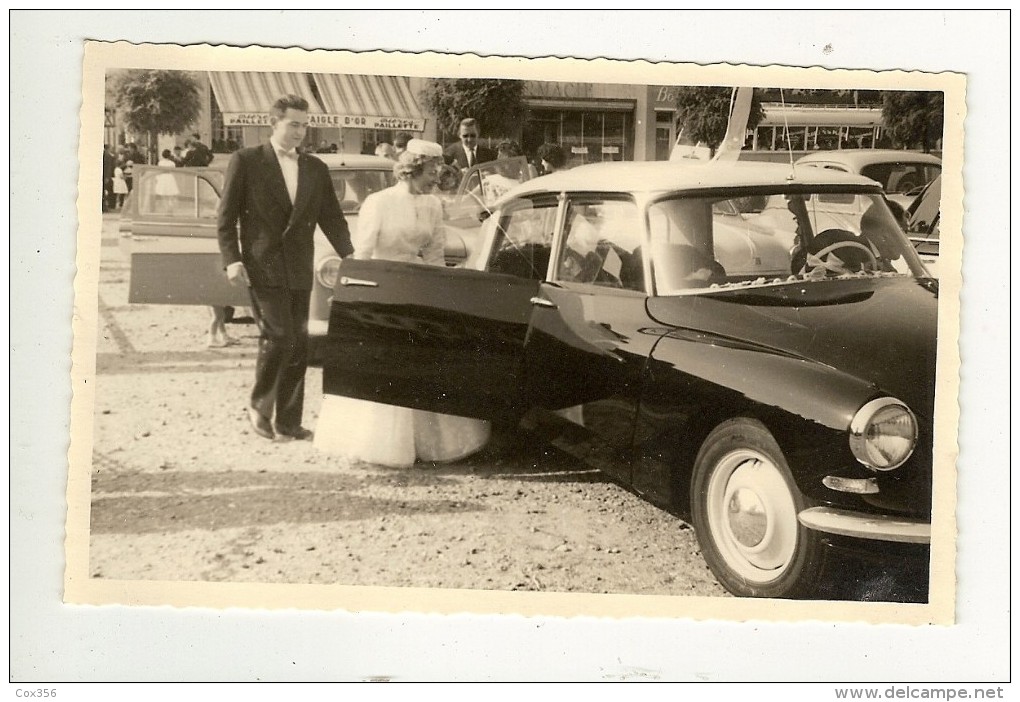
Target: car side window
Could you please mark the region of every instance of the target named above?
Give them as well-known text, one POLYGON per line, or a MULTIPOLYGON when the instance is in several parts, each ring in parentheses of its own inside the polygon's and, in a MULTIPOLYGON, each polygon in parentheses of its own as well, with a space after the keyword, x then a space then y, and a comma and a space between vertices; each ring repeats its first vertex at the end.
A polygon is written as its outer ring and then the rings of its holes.
POLYGON ((628 200, 576 200, 569 203, 565 222, 563 244, 556 270, 557 280, 641 291, 645 290, 644 268, 641 249, 641 225, 635 204, 628 200))
POLYGON ((205 178, 192 172, 167 170, 146 171, 137 184, 138 212, 140 216, 148 216, 178 218, 216 218, 219 196, 211 183, 205 178))
POLYGON ((523 200, 509 204, 500 216, 499 227, 488 267, 489 271, 535 280, 545 280, 547 273, 558 206, 556 199, 548 199, 541 201, 523 200))
POLYGON ((213 188, 209 181, 204 178, 200 177, 197 179, 198 203, 198 216, 201 218, 216 218, 220 199, 219 195, 213 188))

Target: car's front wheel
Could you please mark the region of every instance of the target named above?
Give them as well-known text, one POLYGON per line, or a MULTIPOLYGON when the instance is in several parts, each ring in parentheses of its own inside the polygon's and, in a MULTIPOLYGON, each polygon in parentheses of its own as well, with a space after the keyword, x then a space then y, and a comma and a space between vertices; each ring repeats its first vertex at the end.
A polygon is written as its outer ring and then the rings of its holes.
POLYGON ((763 423, 747 418, 727 420, 712 431, 701 446, 695 462, 691 486, 691 510, 694 527, 707 563, 722 585, 738 596, 785 598, 805 596, 818 584, 824 553, 818 534, 798 523, 797 514, 808 505, 796 486, 780 447, 763 423))

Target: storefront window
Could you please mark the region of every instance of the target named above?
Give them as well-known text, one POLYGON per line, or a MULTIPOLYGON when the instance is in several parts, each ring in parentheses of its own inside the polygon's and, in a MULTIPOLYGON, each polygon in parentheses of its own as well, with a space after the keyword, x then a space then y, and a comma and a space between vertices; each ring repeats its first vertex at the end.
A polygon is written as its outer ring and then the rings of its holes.
POLYGON ((595 162, 633 160, 633 121, 629 112, 616 111, 546 110, 532 110, 522 132, 522 141, 526 152, 530 157, 542 143, 558 143, 566 152, 568 167, 595 162))

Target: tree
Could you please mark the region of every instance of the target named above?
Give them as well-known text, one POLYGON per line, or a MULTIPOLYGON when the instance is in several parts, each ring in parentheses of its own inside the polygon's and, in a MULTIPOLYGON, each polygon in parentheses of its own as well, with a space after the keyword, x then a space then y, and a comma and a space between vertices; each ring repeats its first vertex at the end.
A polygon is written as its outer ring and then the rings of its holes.
POLYGON ((440 138, 455 140, 460 121, 467 117, 476 118, 488 135, 512 136, 516 134, 524 119, 526 108, 523 100, 524 82, 517 80, 487 79, 430 79, 420 95, 429 111, 437 117, 440 138))
POLYGON ((919 145, 926 154, 940 144, 943 134, 944 112, 944 96, 942 92, 932 91, 890 91, 883 95, 883 115, 884 127, 896 145, 902 148, 915 148, 919 145))
POLYGON ((146 134, 149 159, 151 162, 159 134, 176 134, 182 132, 195 122, 201 111, 200 90, 197 82, 188 72, 165 70, 133 69, 116 74, 111 78, 110 91, 116 106, 122 112, 126 125, 133 131, 146 134))
MULTIPOLYGON (((676 105, 678 112, 678 121, 685 137, 693 142, 702 142, 708 146, 713 154, 725 136, 729 118, 731 98, 734 89, 727 87, 680 87, 677 91, 676 105)), ((765 115, 758 92, 752 94, 751 108, 747 128, 753 130, 765 115)))

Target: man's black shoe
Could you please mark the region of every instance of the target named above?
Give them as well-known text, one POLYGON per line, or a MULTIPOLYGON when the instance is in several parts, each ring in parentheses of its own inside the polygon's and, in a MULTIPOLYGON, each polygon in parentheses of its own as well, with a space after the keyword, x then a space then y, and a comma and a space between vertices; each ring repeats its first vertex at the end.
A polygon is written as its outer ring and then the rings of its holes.
POLYGON ((298 427, 295 429, 287 429, 280 427, 275 427, 276 441, 309 440, 313 437, 313 432, 303 427, 298 427))
POLYGON ((253 408, 248 408, 248 414, 249 420, 255 433, 262 437, 270 440, 274 439, 274 432, 270 420, 253 408))

